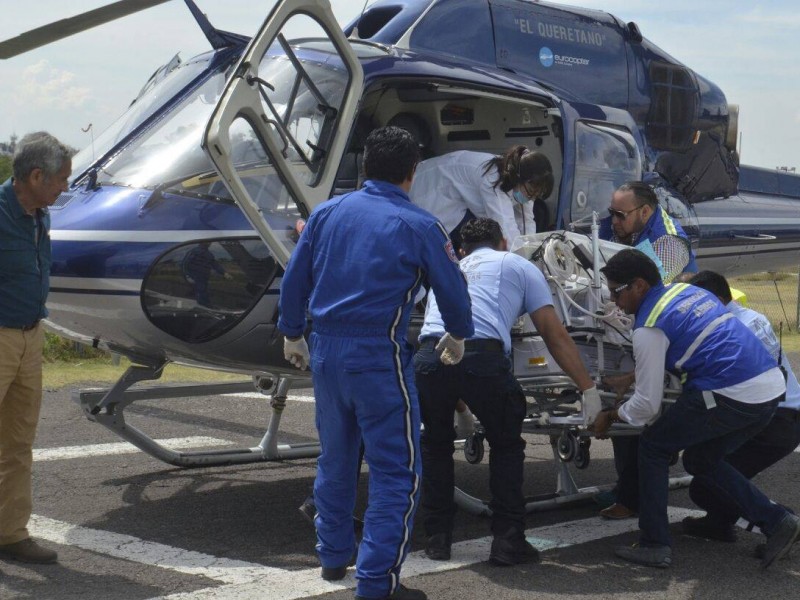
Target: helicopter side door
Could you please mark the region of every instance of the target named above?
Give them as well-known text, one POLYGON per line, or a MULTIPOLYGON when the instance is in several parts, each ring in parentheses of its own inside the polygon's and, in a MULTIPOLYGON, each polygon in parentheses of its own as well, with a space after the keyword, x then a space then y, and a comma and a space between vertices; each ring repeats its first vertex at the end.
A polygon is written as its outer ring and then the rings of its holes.
POLYGON ((297 220, 306 217, 320 203, 329 197, 358 106, 363 85, 363 70, 334 17, 327 0, 282 0, 274 8, 248 46, 230 77, 206 128, 203 145, 233 197, 282 266, 287 264, 297 233, 297 220))

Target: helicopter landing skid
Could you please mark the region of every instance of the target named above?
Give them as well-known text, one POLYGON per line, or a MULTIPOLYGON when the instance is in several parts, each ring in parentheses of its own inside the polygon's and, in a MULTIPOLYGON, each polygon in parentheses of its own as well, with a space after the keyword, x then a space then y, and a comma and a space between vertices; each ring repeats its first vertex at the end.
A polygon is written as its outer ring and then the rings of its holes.
POLYGON ((145 387, 133 390, 129 388, 137 382, 159 379, 164 365, 155 367, 132 365, 110 389, 89 389, 73 392, 72 400, 79 404, 89 420, 97 422, 146 453, 155 458, 172 465, 185 468, 218 466, 317 457, 320 451, 320 443, 278 444, 279 425, 292 379, 283 377, 271 378, 254 377, 252 382, 237 382, 195 385, 191 384, 167 384, 145 387), (257 447, 207 450, 203 451, 175 451, 164 446, 134 426, 125 422, 124 409, 136 400, 178 398, 249 392, 255 390, 270 397, 270 405, 272 410, 266 432, 257 447))

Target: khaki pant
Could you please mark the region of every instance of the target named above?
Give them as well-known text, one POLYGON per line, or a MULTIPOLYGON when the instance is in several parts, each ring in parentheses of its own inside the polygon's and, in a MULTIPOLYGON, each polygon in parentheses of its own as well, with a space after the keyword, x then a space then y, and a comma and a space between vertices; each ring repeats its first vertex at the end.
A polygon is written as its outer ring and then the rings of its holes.
POLYGON ((44 328, 40 325, 28 331, 16 329, 0 328, 0 545, 11 544, 30 537, 26 527, 32 511, 32 492, 31 483, 32 449, 41 405, 42 387, 42 357, 44 337, 44 328))

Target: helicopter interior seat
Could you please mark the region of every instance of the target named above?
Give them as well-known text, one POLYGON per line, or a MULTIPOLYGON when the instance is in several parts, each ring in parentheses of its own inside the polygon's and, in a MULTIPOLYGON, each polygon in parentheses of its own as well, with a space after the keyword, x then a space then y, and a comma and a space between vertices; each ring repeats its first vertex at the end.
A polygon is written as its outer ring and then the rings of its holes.
POLYGON ((394 126, 399 127, 408 131, 416 141, 419 148, 421 160, 430 159, 430 151, 432 136, 427 124, 422 117, 417 114, 408 112, 400 112, 394 116, 387 122, 387 126, 394 126))
POLYGON ((362 114, 357 120, 347 151, 343 156, 337 174, 334 190, 334 196, 359 189, 362 180, 361 176, 362 172, 364 143, 367 137, 374 127, 372 120, 362 114))

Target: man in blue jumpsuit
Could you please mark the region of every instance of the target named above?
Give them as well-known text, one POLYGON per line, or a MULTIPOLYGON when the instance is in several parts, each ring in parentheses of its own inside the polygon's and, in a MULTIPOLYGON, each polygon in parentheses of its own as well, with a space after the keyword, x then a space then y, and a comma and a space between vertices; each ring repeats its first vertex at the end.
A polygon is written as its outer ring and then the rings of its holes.
POLYGON ((447 332, 440 343, 441 360, 456 363, 463 354, 463 339, 474 332, 466 283, 445 230, 432 215, 411 204, 407 195, 419 157, 416 142, 406 130, 387 126, 371 133, 366 141, 363 166, 366 179, 363 189, 325 202, 311 214, 290 260, 281 285, 279 329, 286 335, 285 357, 301 369, 309 364, 309 352, 302 335, 306 327, 306 304, 312 320, 310 361, 316 400, 316 423, 322 445, 314 491, 318 548, 324 580, 341 580, 356 548, 352 517, 355 502, 359 447, 362 438, 369 470, 369 501, 356 566, 356 598, 425 599, 425 593, 399 585, 400 568, 408 551, 420 484, 421 466, 419 451, 420 417, 412 363, 413 349, 405 337, 416 293, 426 281, 437 294, 447 332))
POLYGON ((800 519, 781 506, 771 502, 756 486, 724 459, 768 424, 787 388, 776 361, 754 334, 708 291, 680 282, 665 287, 655 264, 641 252, 632 249, 619 252, 602 269, 614 301, 626 313, 635 315, 633 348, 636 364, 635 394, 619 408, 599 414, 593 428, 600 436, 606 433, 612 423, 618 420, 639 426, 650 424, 640 436, 639 452, 640 544, 616 549, 617 556, 635 563, 658 567, 669 567, 672 558, 667 507, 669 462, 674 453, 683 449, 684 468, 710 490, 731 500, 741 514, 768 536, 761 566, 765 568, 788 553, 800 533, 800 519), (675 403, 659 417, 665 368, 682 378, 683 390, 675 403))
POLYGON ((600 397, 575 345, 553 307, 551 291, 544 276, 537 267, 523 257, 507 252, 500 224, 489 218, 471 220, 461 228, 462 252, 466 255, 459 264, 468 281, 476 334, 466 342, 464 359, 456 366, 443 365, 434 350, 446 330, 439 309, 439 294, 429 296, 415 367, 424 427, 422 438, 423 465, 422 506, 425 513, 426 555, 433 560, 449 560, 454 514, 454 431, 451 414, 460 399, 478 416, 490 445, 490 479, 493 540, 490 553, 491 563, 503 566, 538 561, 538 553, 525 538, 525 502, 522 486, 525 442, 521 435, 527 405, 524 393, 512 370, 510 329, 518 317, 528 313, 556 362, 584 393, 584 412, 589 425, 601 408, 600 397))

